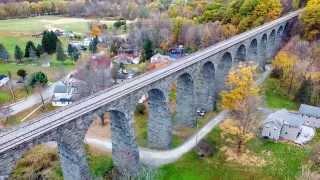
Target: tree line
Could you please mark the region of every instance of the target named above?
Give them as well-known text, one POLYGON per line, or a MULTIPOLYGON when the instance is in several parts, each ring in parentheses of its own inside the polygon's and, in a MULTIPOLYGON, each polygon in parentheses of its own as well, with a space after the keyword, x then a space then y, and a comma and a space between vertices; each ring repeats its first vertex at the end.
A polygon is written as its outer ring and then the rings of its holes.
MULTIPOLYGON (((239 33, 260 25, 266 22, 273 20, 286 13, 297 9, 303 5, 303 1, 297 0, 290 1, 282 0, 233 0, 225 1, 219 0, 215 1, 197 0, 189 1, 173 1, 154 1, 148 5, 148 18, 140 19, 135 23, 130 25, 128 39, 127 43, 137 47, 137 49, 143 49, 145 42, 150 40, 155 51, 158 52, 165 52, 180 45, 184 45, 185 49, 189 52, 193 52, 199 49, 205 48, 218 42, 233 36, 239 33)), ((110 47, 117 47, 121 46, 121 42, 117 42, 117 39, 112 39, 110 47)))
MULTIPOLYGON (((17 63, 23 63, 23 60, 29 60, 33 61, 38 59, 44 54, 52 55, 52 54, 56 53, 56 59, 59 61, 64 61, 68 58, 66 54, 62 43, 54 32, 50 31, 44 31, 42 37, 41 43, 36 45, 33 41, 28 41, 25 46, 24 50, 18 45, 15 46, 14 52, 13 56, 17 63)), ((68 56, 74 61, 78 60, 80 56, 80 51, 76 48, 72 46, 69 45, 67 51, 68 56)), ((0 43, 0 61, 1 59, 5 63, 9 61, 11 56, 4 45, 0 43)), ((96 50, 96 44, 92 45, 92 49, 96 50)))

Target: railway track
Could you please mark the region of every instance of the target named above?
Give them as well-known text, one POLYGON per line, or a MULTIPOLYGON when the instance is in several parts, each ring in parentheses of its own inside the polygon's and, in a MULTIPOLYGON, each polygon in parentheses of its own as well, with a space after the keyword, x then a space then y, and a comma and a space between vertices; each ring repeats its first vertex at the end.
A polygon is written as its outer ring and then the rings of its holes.
POLYGON ((273 28, 278 25, 298 16, 302 10, 298 10, 276 20, 251 30, 235 36, 227 40, 218 43, 212 46, 192 54, 184 58, 182 58, 174 63, 162 69, 143 74, 137 77, 120 84, 119 84, 90 96, 71 105, 46 114, 39 117, 30 122, 17 127, 0 135, 0 153, 32 139, 75 119, 80 117, 85 114, 138 90, 146 86, 194 64, 239 43, 273 28))

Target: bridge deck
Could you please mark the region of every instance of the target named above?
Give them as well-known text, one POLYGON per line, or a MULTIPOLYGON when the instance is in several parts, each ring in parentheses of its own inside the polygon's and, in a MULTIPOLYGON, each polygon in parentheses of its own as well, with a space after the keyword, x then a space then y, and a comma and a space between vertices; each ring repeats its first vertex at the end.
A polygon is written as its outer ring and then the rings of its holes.
POLYGON ((235 36, 227 40, 218 43, 208 48, 201 50, 186 57, 162 69, 143 74, 129 81, 117 85, 108 89, 95 94, 71 105, 41 116, 30 123, 27 123, 7 132, 0 134, 0 153, 12 148, 22 143, 30 140, 55 128, 91 111, 109 103, 117 99, 135 91, 147 85, 157 81, 187 67, 230 47, 273 28, 278 25, 298 16, 302 10, 298 10, 271 22, 235 36))

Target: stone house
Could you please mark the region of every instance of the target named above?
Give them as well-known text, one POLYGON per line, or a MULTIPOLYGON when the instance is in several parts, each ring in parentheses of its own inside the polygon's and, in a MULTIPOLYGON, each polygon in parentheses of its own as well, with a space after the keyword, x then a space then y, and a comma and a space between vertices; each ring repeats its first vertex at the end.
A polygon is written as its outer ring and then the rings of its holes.
POLYGON ((320 107, 317 107, 304 104, 301 104, 300 109, 299 107, 299 112, 301 116, 304 121, 304 124, 307 126, 315 128, 320 128, 320 107))
POLYGON ((283 139, 295 141, 300 134, 301 134, 302 128, 301 126, 305 123, 304 122, 302 118, 300 118, 299 114, 291 113, 284 109, 283 109, 271 114, 267 117, 267 118, 263 123, 262 133, 262 137, 270 139, 277 140, 283 139))

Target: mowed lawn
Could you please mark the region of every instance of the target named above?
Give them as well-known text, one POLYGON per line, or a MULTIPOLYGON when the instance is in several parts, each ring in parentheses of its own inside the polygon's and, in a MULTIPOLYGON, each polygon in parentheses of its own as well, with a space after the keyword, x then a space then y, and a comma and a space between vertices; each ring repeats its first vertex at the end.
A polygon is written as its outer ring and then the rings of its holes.
MULTIPOLYGON (((49 28, 60 28, 67 31, 71 31, 83 34, 86 34, 89 30, 88 22, 90 22, 90 20, 79 18, 71 18, 52 16, 43 16, 39 17, 34 17, 18 19, 0 20, 0 41, 6 48, 9 52, 11 61, 13 59, 15 47, 17 44, 22 48, 23 52, 25 50, 25 46, 28 41, 33 41, 35 45, 41 43, 41 38, 32 36, 33 35, 38 34, 49 28)), ((63 43, 66 49, 67 47, 67 38, 59 38, 63 43)))
POLYGON ((284 89, 280 86, 281 84, 279 80, 274 78, 268 78, 264 84, 265 99, 266 105, 267 107, 275 109, 285 108, 289 110, 297 110, 298 108, 298 103, 293 100, 292 99, 292 98, 288 96, 284 89))
POLYGON ((310 148, 302 148, 292 144, 271 142, 271 141, 255 138, 248 143, 247 148, 257 156, 261 157, 266 161, 265 165, 259 167, 242 165, 232 161, 227 161, 224 153, 219 149, 228 143, 228 138, 221 136, 222 129, 216 127, 208 136, 206 139, 215 149, 214 155, 211 157, 207 157, 203 158, 198 156, 194 151, 189 152, 176 162, 171 164, 165 165, 158 169, 156 180, 177 180, 175 179, 184 180, 210 180, 214 179, 229 180, 235 180, 263 179, 270 180, 295 179, 301 175, 301 171, 303 164, 306 164, 310 155, 310 148))
POLYGON ((92 21, 81 18, 73 18, 54 16, 41 16, 37 17, 33 17, 17 19, 1 20, 0 23, 0 32, 8 32, 13 33, 11 32, 30 33, 35 33, 43 31, 51 27, 57 28, 61 28, 67 31, 72 31, 80 33, 84 33, 88 32, 88 22, 92 21))

